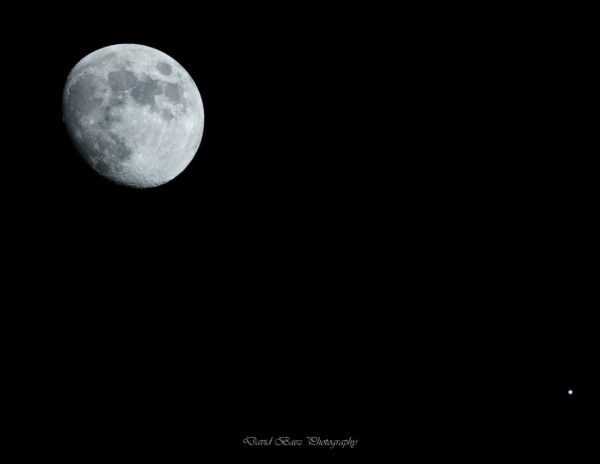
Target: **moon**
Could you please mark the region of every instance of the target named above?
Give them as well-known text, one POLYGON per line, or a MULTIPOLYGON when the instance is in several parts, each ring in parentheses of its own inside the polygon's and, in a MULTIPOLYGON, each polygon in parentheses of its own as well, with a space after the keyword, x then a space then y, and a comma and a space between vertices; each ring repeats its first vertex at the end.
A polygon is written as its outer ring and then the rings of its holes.
POLYGON ((189 164, 199 148, 204 128, 204 109, 200 93, 189 73, 175 60, 161 51, 147 46, 132 44, 118 44, 96 50, 77 63, 68 76, 63 93, 63 120, 70 138, 78 151, 88 164, 100 175, 118 184, 139 188, 149 188, 165 184, 180 174, 189 164))

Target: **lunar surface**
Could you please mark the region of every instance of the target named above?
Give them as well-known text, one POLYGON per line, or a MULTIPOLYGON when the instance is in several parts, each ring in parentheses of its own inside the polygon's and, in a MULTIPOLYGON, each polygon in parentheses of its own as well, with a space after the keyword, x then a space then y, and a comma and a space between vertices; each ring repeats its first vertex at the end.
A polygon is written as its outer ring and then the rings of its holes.
POLYGON ((200 94, 193 80, 183 67, 172 58, 157 50, 146 46, 130 44, 121 44, 102 48, 84 57, 71 71, 66 82, 63 95, 63 118, 69 135, 78 151, 92 168, 101 175, 119 184, 140 188, 155 187, 170 181, 183 171, 191 161, 199 147, 204 127, 204 110, 200 94))

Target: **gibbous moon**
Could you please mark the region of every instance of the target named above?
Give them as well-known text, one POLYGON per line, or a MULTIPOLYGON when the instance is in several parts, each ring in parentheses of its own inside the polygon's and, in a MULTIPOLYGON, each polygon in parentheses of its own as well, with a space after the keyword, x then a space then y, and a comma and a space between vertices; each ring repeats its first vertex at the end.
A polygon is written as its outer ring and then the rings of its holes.
POLYGON ((102 176, 119 184, 140 188, 154 187, 169 182, 183 171, 193 158, 200 145, 204 124, 204 111, 201 96, 193 80, 183 67, 172 58, 160 51, 143 45, 119 44, 100 49, 86 56, 73 68, 68 77, 63 91, 63 119, 70 137, 78 151, 90 166, 102 176))

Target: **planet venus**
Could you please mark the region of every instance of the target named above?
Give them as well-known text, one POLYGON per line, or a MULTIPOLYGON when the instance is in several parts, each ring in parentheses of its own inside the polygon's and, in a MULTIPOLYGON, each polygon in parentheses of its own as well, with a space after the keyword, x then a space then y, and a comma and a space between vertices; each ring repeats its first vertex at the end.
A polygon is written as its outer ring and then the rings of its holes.
POLYGON ((160 51, 143 45, 119 44, 96 50, 77 63, 68 76, 63 93, 63 119, 70 137, 77 150, 91 167, 102 176, 118 184, 139 188, 155 187, 167 183, 181 173, 193 159, 200 145, 204 126, 204 111, 201 96, 192 78, 182 66, 171 57, 160 51))

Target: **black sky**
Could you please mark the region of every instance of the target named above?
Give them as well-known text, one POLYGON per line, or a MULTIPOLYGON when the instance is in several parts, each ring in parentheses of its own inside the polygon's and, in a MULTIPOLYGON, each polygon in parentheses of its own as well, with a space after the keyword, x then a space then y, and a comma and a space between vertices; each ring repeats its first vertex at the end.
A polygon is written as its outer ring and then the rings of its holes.
POLYGON ((207 446, 248 453, 240 444, 242 436, 315 433, 334 438, 358 437, 365 455, 386 444, 431 449, 429 440, 452 441, 455 448, 469 447, 459 436, 475 436, 496 448, 534 440, 528 432, 562 437, 579 430, 597 395, 593 378, 595 279, 597 190, 594 183, 588 30, 582 13, 521 12, 504 20, 489 12, 387 11, 357 7, 150 6, 126 3, 100 13, 87 7, 53 7, 13 16, 21 31, 8 48, 8 62, 20 72, 8 73, 8 119, 4 207, 9 280, 16 337, 13 351, 28 367, 22 381, 33 412, 50 428, 60 416, 64 433, 78 434, 85 452, 101 452, 116 443, 135 442, 138 448, 153 449, 159 436, 183 453, 198 453, 207 446), (203 144, 190 167, 170 184, 151 190, 133 190, 113 185, 92 172, 72 149, 61 121, 61 91, 68 72, 86 54, 113 43, 139 43, 157 48, 179 61, 193 77, 203 97, 206 116, 203 144))

